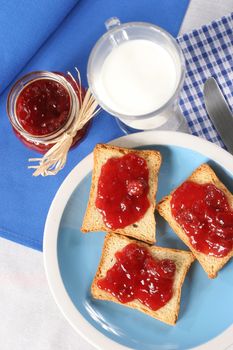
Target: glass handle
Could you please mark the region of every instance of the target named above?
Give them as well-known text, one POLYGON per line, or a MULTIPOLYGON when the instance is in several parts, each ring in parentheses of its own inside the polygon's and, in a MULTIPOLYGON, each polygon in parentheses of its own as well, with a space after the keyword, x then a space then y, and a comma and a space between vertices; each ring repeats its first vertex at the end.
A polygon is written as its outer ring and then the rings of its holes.
POLYGON ((116 17, 111 17, 105 22, 105 26, 108 32, 109 31, 113 30, 114 31, 110 32, 110 39, 112 43, 113 46, 117 46, 123 42, 129 40, 126 30, 122 29, 121 28, 121 24, 120 20, 116 17))
POLYGON ((121 24, 120 20, 116 17, 113 17, 109 18, 109 19, 105 21, 105 26, 108 31, 112 29, 121 25, 121 24))

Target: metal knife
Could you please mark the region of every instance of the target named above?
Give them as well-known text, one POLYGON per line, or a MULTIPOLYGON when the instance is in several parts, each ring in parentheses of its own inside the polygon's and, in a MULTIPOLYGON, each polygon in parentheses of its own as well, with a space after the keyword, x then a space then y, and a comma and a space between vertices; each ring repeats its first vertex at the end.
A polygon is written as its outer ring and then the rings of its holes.
POLYGON ((233 154, 233 115, 217 82, 213 77, 207 79, 204 85, 204 99, 206 107, 208 114, 216 129, 223 141, 228 151, 233 154))

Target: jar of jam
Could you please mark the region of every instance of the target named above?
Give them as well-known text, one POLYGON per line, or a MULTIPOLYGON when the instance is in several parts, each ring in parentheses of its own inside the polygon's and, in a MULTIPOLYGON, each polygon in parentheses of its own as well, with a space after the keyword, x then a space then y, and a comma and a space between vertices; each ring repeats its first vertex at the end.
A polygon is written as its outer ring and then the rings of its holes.
MULTIPOLYGON (((80 105, 85 92, 72 76, 61 73, 45 71, 35 71, 24 76, 15 83, 8 96, 7 105, 7 112, 15 134, 26 146, 40 153, 45 153, 55 144, 62 134, 70 130, 79 113, 80 105)), ((78 131, 73 140, 72 147, 76 144, 83 138, 86 133, 89 123, 87 123, 82 129, 78 131)))

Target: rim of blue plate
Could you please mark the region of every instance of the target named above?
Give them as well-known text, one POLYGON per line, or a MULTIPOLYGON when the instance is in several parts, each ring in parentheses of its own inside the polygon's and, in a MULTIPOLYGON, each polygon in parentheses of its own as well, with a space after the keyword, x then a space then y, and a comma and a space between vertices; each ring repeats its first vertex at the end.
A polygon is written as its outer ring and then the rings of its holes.
MULTIPOLYGON (((65 288, 60 272, 57 254, 57 241, 61 217, 65 209, 67 203, 74 190, 86 175, 92 170, 93 164, 93 157, 91 153, 79 163, 75 167, 68 175, 61 185, 54 198, 50 207, 45 224, 43 246, 43 253, 45 270, 50 290, 57 305, 64 316, 73 328, 84 338, 91 344, 98 349, 107 349, 111 347, 112 350, 126 350, 131 348, 122 345, 108 338, 100 332, 85 319, 74 305, 69 296, 65 288)), ((180 146, 200 153, 212 159, 228 171, 233 174, 233 156, 223 149, 216 145, 208 141, 195 136, 178 132, 168 131, 147 131, 133 134, 121 137, 109 142, 114 145, 132 148, 140 146, 155 145, 159 145, 180 146)), ((206 343, 194 348, 196 350, 202 350, 227 349, 232 344, 233 334, 233 326, 230 327, 215 338, 206 343)))

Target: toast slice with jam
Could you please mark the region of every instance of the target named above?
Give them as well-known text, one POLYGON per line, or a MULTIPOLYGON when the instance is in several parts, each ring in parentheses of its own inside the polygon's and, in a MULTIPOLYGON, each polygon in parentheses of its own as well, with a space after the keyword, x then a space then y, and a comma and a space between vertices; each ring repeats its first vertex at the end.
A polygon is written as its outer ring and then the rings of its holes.
POLYGON ((88 203, 81 230, 82 232, 99 231, 113 232, 132 237, 153 244, 156 240, 155 236, 156 226, 154 212, 156 203, 155 199, 157 190, 158 180, 158 174, 161 163, 161 156, 159 152, 154 150, 143 150, 129 149, 103 144, 97 144, 94 150, 94 167, 92 177, 92 181, 88 203))
POLYGON ((105 238, 102 254, 98 268, 91 287, 91 294, 96 299, 111 301, 127 307, 135 309, 170 325, 174 325, 177 320, 179 312, 182 286, 186 275, 194 259, 193 253, 185 251, 148 245, 142 242, 123 236, 111 233, 108 233, 105 238))
POLYGON ((215 278, 218 272, 228 261, 233 255, 233 196, 216 175, 212 168, 207 164, 201 164, 191 175, 187 180, 158 203, 157 209, 160 214, 169 224, 178 237, 188 246, 202 266, 209 278, 215 278), (175 210, 176 202, 176 198, 183 194, 183 204, 180 200, 180 207, 175 210), (198 190, 201 194, 202 198, 198 197, 198 190), (178 214, 174 216, 174 211, 178 214), (192 234, 187 232, 193 232, 192 234))

